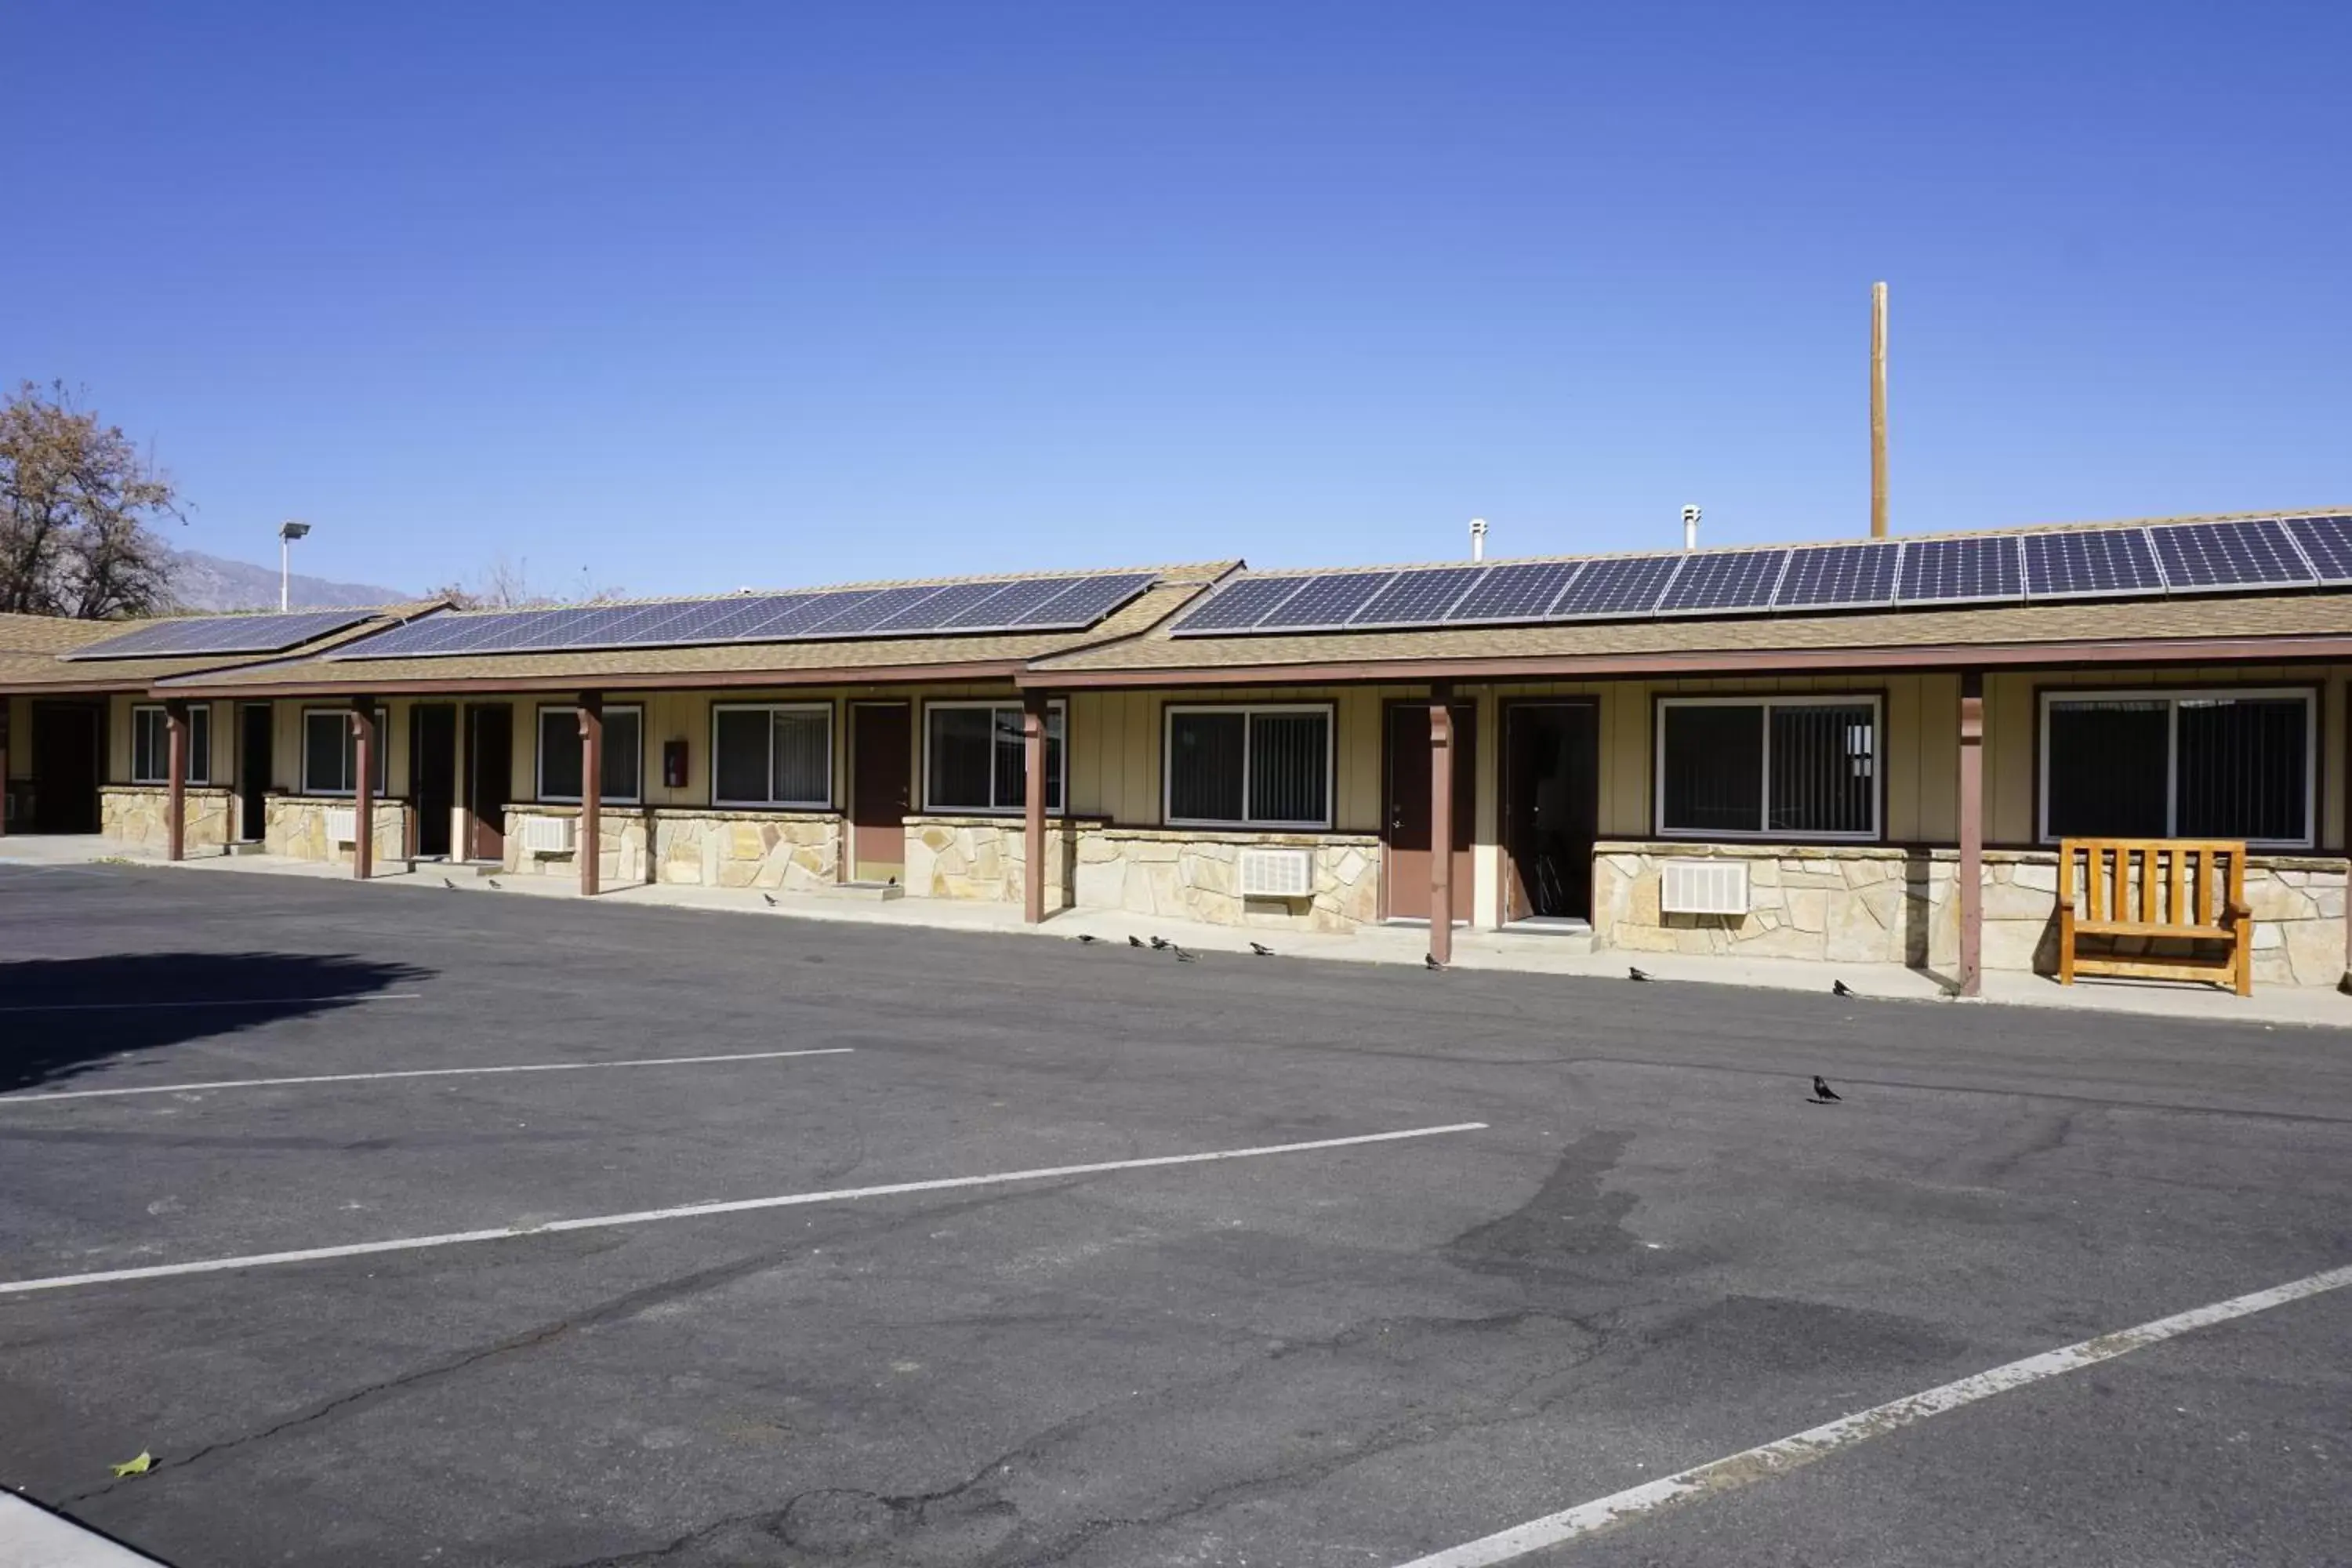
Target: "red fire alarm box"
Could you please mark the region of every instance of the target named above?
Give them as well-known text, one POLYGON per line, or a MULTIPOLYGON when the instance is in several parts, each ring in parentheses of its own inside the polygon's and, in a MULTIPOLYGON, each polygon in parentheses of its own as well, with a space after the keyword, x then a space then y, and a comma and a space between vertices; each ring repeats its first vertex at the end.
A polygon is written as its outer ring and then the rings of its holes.
POLYGON ((666 788, 679 789, 685 788, 688 783, 688 742, 683 739, 666 741, 663 746, 663 779, 666 788))

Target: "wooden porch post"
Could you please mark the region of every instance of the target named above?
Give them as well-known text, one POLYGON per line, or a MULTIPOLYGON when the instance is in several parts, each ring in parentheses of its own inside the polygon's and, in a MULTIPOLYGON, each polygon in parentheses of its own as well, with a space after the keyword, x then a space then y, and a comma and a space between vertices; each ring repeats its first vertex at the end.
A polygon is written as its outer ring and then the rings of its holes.
POLYGON ((374 709, 369 698, 353 698, 350 721, 354 738, 354 878, 362 880, 372 879, 373 868, 374 756, 378 738, 374 709))
POLYGON ((167 858, 174 863, 184 860, 185 849, 185 792, 189 758, 190 733, 187 701, 173 698, 164 703, 168 737, 167 858))
POLYGON ((583 692, 578 704, 579 732, 582 738, 582 794, 578 840, 575 849, 582 896, 593 898, 599 893, 601 874, 601 763, 604 728, 602 693, 583 692))
POLYGON ((1959 710, 1958 864, 1957 874, 1959 912, 1958 993, 1970 998, 1980 994, 1981 967, 1983 807, 1983 673, 1972 670, 1962 673, 1959 710))
POLYGON ((1450 963, 1452 934, 1453 834, 1454 767, 1453 752, 1454 729, 1450 704, 1454 691, 1449 682, 1434 682, 1430 690, 1429 727, 1431 764, 1430 851, 1431 879, 1429 956, 1440 964, 1450 963))
POLYGON ((9 700, 5 693, 0 693, 0 839, 6 836, 10 728, 9 700))
POLYGON ((1045 918, 1045 818, 1048 703, 1044 691, 1029 690, 1023 693, 1023 730, 1024 766, 1024 922, 1040 925, 1045 918))

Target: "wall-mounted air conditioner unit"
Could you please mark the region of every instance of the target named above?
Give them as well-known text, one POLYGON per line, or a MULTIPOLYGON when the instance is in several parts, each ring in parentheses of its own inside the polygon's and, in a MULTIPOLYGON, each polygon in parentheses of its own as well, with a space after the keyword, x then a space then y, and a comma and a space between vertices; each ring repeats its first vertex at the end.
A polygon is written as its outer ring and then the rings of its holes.
POLYGON ((328 807, 324 813, 326 837, 331 845, 352 845, 356 843, 356 807, 328 807))
POLYGON ((1245 897, 1292 899, 1311 897, 1313 889, 1312 851, 1305 848, 1244 848, 1238 856, 1239 891, 1245 897))
POLYGON ((1749 910, 1749 867, 1745 860, 1689 859, 1664 861, 1660 868, 1660 909, 1662 912, 1744 917, 1749 910))
POLYGON ((526 853, 541 856, 569 854, 574 849, 575 821, 569 817, 530 816, 523 819, 521 843, 526 853))

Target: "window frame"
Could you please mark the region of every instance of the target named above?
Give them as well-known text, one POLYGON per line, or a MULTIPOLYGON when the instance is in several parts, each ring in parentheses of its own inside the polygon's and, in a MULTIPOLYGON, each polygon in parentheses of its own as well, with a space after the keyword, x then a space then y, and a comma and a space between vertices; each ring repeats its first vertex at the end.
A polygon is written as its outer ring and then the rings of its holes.
MULTIPOLYGON (((576 703, 540 703, 533 709, 533 732, 534 804, 581 805, 583 795, 550 795, 544 788, 544 715, 556 710, 572 715, 575 721, 581 707, 576 703)), ((646 738, 643 703, 606 703, 601 710, 607 719, 614 713, 628 712, 637 715, 638 742, 636 751, 637 789, 627 796, 607 794, 600 795, 600 805, 642 806, 646 778, 645 764, 646 738)))
MULTIPOLYGON (((332 716, 343 721, 345 739, 356 739, 349 736, 348 722, 352 710, 347 707, 311 707, 301 708, 297 750, 299 771, 300 795, 307 797, 356 799, 356 787, 337 790, 314 787, 310 773, 309 725, 313 716, 332 716)), ((380 706, 373 710, 376 732, 373 760, 378 775, 373 794, 377 800, 392 798, 389 792, 389 749, 388 710, 380 706)))
POLYGON ((1337 702, 1326 700, 1299 702, 1170 702, 1162 705, 1160 823, 1165 826, 1241 832, 1330 832, 1336 822, 1336 763, 1338 749, 1337 702), (1320 821, 1261 820, 1250 816, 1250 752, 1253 742, 1252 720, 1257 715, 1318 713, 1325 719, 1324 816, 1320 821), (1244 720, 1242 796, 1244 816, 1239 821, 1173 816, 1172 813, 1172 733, 1175 719, 1184 714, 1240 715, 1244 720))
POLYGON ((2305 710, 2304 837, 2295 839, 2246 838, 2249 850, 2276 853, 2315 852, 2324 807, 2320 794, 2321 689, 2314 685, 2239 687, 2180 685, 2167 687, 2042 687, 2036 689, 2035 756, 2035 844, 2056 847, 2063 837, 2051 834, 2049 824, 2052 714, 2054 703, 2070 701, 2162 702, 2165 706, 2167 739, 2166 784, 2167 837, 2179 837, 2179 713, 2181 701, 2215 699, 2300 700, 2305 710))
POLYGON ((838 721, 833 701, 712 702, 709 712, 709 798, 713 809, 832 812, 835 808, 838 767, 838 721), (718 740, 719 720, 722 713, 758 711, 771 715, 768 746, 769 788, 775 787, 772 716, 778 712, 823 713, 826 722, 825 777, 826 794, 823 801, 737 800, 720 797, 718 740))
POLYGON ((1836 692, 1761 693, 1657 696, 1654 711, 1651 795, 1653 837, 1660 840, 1864 844, 1885 842, 1886 805, 1885 693, 1874 689, 1836 692), (1772 710, 1784 707, 1847 707, 1865 704, 1871 710, 1872 752, 1871 826, 1865 831, 1796 831, 1771 828, 1772 710), (1755 829, 1673 828, 1666 826, 1665 792, 1666 712, 1671 709, 1694 707, 1755 707, 1761 710, 1760 784, 1759 804, 1763 824, 1755 829))
MULTIPOLYGON (((169 785, 169 753, 168 707, 163 703, 135 703, 131 706, 129 782, 135 785, 169 785), (138 768, 139 729, 142 717, 152 713, 167 726, 160 742, 163 751, 160 772, 142 777, 138 768)), ((189 724, 189 770, 184 782, 187 785, 210 786, 213 731, 212 704, 190 703, 187 710, 189 724), (194 731, 201 714, 205 731, 205 743, 203 749, 204 765, 200 770, 196 764, 197 752, 194 731)))
MULTIPOLYGON (((1009 710, 1021 713, 1024 703, 1017 698, 1008 700, 998 699, 951 699, 926 700, 923 703, 918 769, 921 783, 922 815, 957 816, 1007 816, 1025 814, 1025 801, 984 808, 940 805, 932 799, 932 774, 929 763, 933 742, 929 715, 936 710, 1009 710)), ((1047 703, 1048 715, 1061 713, 1063 729, 1058 775, 1060 804, 1055 805, 1049 792, 1045 814, 1050 819, 1069 815, 1069 779, 1072 742, 1067 701, 1055 698, 1047 703)), ((990 772, 992 800, 994 795, 994 769, 990 772)))

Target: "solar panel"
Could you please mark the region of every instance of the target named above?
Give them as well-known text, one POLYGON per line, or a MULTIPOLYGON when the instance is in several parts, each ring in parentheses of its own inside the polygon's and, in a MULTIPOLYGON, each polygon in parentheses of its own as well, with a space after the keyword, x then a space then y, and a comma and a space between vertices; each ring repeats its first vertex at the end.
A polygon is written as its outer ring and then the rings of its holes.
POLYGON ((873 589, 846 591, 824 595, 812 605, 806 616, 792 625, 791 637, 851 635, 905 605, 903 596, 886 605, 880 603, 884 595, 904 591, 873 589))
POLYGON ((1312 580, 1301 575, 1240 577, 1227 582, 1192 610, 1171 631, 1175 635, 1245 631, 1312 580))
POLYGON ((2164 582, 2144 529, 2085 531, 2023 536, 2026 588, 2029 598, 2072 598, 2163 593, 2164 582))
POLYGON ((1489 567, 1485 575, 1444 616, 1444 624, 1454 626, 1478 624, 1540 621, 1562 589, 1588 564, 1580 560, 1502 564, 1489 567))
POLYGON ((972 585, 991 590, 979 599, 941 605, 934 623, 941 629, 961 629, 1002 626, 1067 593, 1075 583, 1087 580, 1052 576, 972 585))
POLYGON ((1033 608, 998 623, 1009 628, 1026 630, 1071 629, 1088 626, 1131 601, 1159 579, 1151 573, 1103 574, 1067 583, 1062 592, 1033 608))
POLYGON ((143 626, 64 655, 69 658, 150 658, 218 653, 268 653, 282 651, 365 622, 373 613, 360 608, 268 615, 238 615, 171 621, 143 626))
POLYGON ((2189 592, 2273 586, 2308 586, 2315 577, 2282 523, 2273 519, 2158 527, 2147 531, 2169 592, 2189 592))
POLYGON ((1904 541, 1896 603, 1908 605, 2022 599, 2023 582, 2018 542, 2014 536, 1983 536, 1969 538, 1904 541))
POLYGON ((1693 553, 1656 605, 1656 613, 1663 616, 1759 611, 1768 608, 1792 552, 1781 549, 1693 553))
POLYGON ((1486 569, 1483 566, 1476 565, 1401 572, 1349 619, 1349 626, 1431 625, 1444 622, 1449 608, 1486 569))
POLYGON ((1637 616, 1650 614, 1663 591, 1687 558, 1685 554, 1595 559, 1561 594, 1545 618, 1551 620, 1637 616))
POLYGON ((1773 599, 1773 608, 1818 610, 1885 606, 1893 600, 1901 546, 1898 542, 1849 544, 1795 550, 1773 599))
POLYGON ((1336 628, 1341 626, 1397 576, 1393 572, 1342 573, 1310 578, 1306 586, 1257 625, 1257 630, 1298 630, 1336 628))
POLYGON ((2338 516, 2301 517, 2286 521, 2286 529, 2324 584, 2352 583, 2352 517, 2338 516))
MULTIPOLYGON (((717 642, 749 640, 809 603, 813 596, 806 594, 773 594, 738 596, 691 627, 692 636, 675 638, 681 642, 717 642)), ((650 635, 631 640, 641 644, 654 639, 650 635)))
POLYGON ((941 625, 954 614, 979 606, 1002 595, 1008 584, 1003 581, 957 584, 940 588, 924 596, 907 602, 894 613, 885 614, 873 621, 867 630, 878 634, 900 630, 925 630, 941 625))

